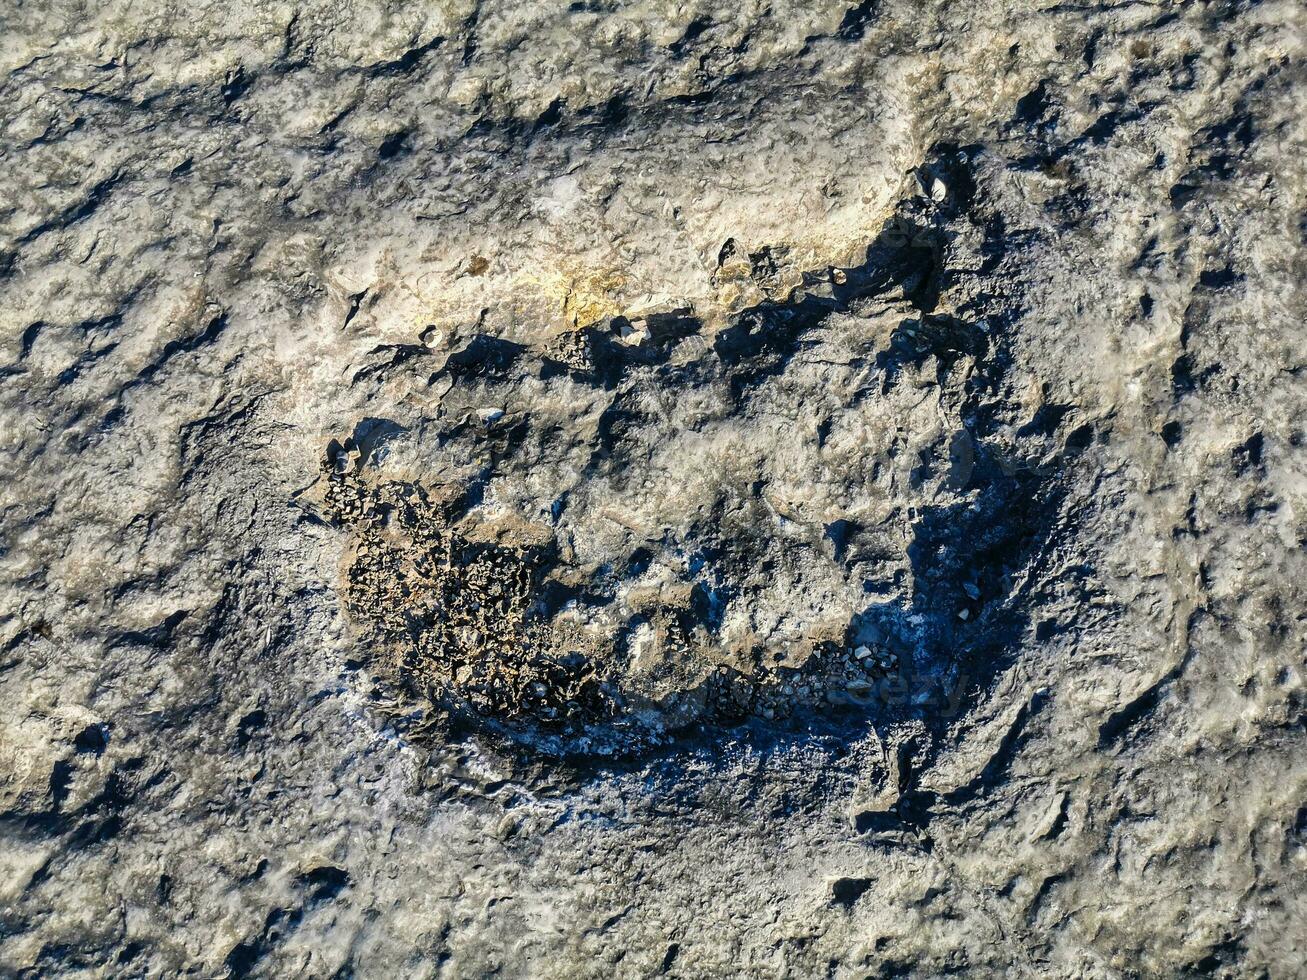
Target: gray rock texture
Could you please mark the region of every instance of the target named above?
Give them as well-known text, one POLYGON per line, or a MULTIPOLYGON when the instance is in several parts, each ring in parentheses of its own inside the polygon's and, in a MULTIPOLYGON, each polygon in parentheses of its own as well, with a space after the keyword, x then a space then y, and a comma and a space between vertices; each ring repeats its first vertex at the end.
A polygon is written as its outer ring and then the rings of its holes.
POLYGON ((709 4, 693 0, 88 4, 8 2, 0 14, 0 446, 0 976, 725 977, 1301 977, 1307 954, 1307 472, 1305 8, 1294 0, 912 0, 709 4))

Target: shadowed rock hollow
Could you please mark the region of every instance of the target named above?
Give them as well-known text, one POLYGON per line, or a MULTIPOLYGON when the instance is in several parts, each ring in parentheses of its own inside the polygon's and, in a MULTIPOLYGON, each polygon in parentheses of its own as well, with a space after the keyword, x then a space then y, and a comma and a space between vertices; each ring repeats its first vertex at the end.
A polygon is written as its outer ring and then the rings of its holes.
MULTIPOLYGON (((912 190, 854 268, 831 268, 806 276, 787 297, 734 315, 714 331, 684 310, 574 330, 537 349, 476 335, 451 353, 413 345, 365 376, 370 385, 417 379, 403 416, 365 421, 324 459, 325 510, 357 540, 345 572, 347 605, 385 672, 465 722, 479 723, 552 754, 628 755, 665 742, 682 730, 754 720, 790 732, 833 720, 859 738, 873 723, 955 713, 964 689, 1000 668, 1031 615, 1016 581, 1031 575, 1057 504, 1059 472, 1094 437, 1089 430, 1072 433, 1051 457, 1035 425, 998 438, 1019 316, 1011 299, 934 315, 939 295, 958 279, 948 264, 993 265, 1006 243, 987 239, 982 204, 973 202, 972 153, 953 149, 906 177, 912 190)), ((754 256, 748 275, 765 279, 773 267, 754 256)))

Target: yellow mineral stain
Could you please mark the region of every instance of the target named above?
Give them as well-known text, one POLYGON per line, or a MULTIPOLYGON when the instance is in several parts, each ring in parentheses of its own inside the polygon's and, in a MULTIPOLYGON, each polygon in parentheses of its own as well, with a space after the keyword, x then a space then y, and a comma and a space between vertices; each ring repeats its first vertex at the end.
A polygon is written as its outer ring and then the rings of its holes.
POLYGON ((615 271, 591 271, 572 279, 568 286, 563 308, 565 318, 576 327, 584 327, 621 314, 625 310, 617 295, 627 283, 627 276, 615 271))

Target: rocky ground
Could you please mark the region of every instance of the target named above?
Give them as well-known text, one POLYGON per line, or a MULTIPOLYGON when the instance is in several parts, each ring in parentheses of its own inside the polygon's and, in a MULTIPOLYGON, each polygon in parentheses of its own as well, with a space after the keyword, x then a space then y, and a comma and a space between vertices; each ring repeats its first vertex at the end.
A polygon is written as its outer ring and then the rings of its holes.
POLYGON ((0 441, 9 464, 0 499, 0 974, 17 976, 718 977, 1292 977, 1307 958, 1307 538, 1304 8, 1293 0, 771 2, 399 2, 77 4, 56 0, 0 10, 0 441))

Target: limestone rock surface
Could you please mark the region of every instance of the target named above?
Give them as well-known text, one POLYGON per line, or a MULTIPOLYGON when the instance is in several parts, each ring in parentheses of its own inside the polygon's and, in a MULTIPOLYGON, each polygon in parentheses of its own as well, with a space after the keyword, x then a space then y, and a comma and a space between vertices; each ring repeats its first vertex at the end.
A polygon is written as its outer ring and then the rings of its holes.
POLYGON ((1307 389, 1306 11, 1296 0, 743 0, 456 0, 88 4, 9 2, 0 18, 0 642, 0 976, 716 977, 1297 977, 1307 956, 1307 389))

